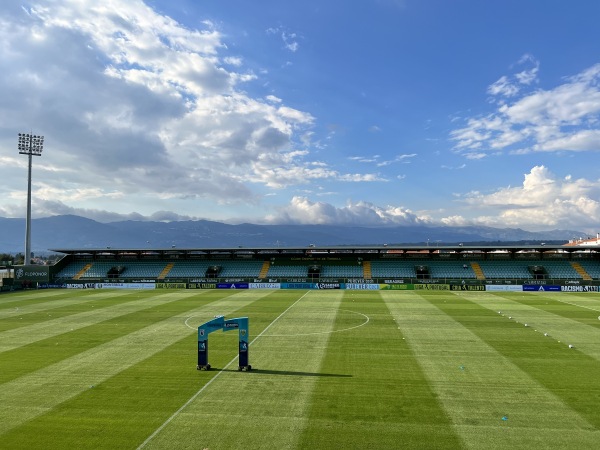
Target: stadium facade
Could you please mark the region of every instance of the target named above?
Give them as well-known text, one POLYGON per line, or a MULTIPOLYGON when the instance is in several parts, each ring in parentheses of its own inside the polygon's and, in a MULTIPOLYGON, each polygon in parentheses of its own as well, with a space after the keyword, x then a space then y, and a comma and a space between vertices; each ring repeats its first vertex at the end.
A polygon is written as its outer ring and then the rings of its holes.
POLYGON ((487 246, 458 244, 453 246, 357 246, 250 248, 129 249, 125 248, 81 249, 52 249, 64 257, 53 266, 13 266, 14 280, 3 289, 44 288, 96 289, 101 288, 138 289, 262 289, 439 290, 499 291, 506 290, 531 290, 585 292, 598 292, 600 284, 600 246, 555 245, 487 246))

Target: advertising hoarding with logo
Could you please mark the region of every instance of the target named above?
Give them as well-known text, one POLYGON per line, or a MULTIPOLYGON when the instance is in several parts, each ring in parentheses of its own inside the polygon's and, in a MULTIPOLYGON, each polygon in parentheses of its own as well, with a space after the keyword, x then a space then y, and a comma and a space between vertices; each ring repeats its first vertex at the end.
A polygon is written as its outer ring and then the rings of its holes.
POLYGON ((22 266, 15 266, 15 280, 18 282, 49 282, 49 266, 33 265, 24 265, 22 266))

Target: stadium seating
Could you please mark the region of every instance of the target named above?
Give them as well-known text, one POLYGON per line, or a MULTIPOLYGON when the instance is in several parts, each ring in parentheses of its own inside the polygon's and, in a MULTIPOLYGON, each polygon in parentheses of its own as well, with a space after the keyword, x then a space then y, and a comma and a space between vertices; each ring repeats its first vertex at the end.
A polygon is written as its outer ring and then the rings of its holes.
POLYGON ((414 261, 406 261, 386 260, 384 261, 371 261, 371 270, 373 278, 413 278, 417 276, 414 269, 415 263, 414 261))
POLYGON ((321 268, 320 278, 363 278, 363 271, 362 266, 356 265, 351 266, 347 265, 323 265, 321 268))
POLYGON ((75 277, 78 273, 82 271, 89 262, 85 261, 78 261, 69 264, 65 267, 57 274, 57 278, 62 279, 71 279, 75 277))
POLYGON ((267 276, 275 278, 306 278, 308 275, 308 267, 299 265, 275 265, 270 267, 267 276))
POLYGON ((600 262, 593 260, 579 260, 578 262, 581 266, 587 273, 593 279, 600 279, 600 262))
POLYGON ((423 265, 428 265, 431 278, 441 278, 464 279, 475 279, 476 275, 471 266, 471 265, 461 261, 429 261, 423 265))
POLYGON ((170 278, 204 278, 207 270, 210 266, 221 265, 212 261, 200 260, 198 261, 176 261, 167 275, 170 278))
POLYGON ((556 261, 545 260, 536 262, 536 265, 540 265, 544 267, 548 274, 548 278, 553 279, 582 279, 581 275, 573 268, 569 261, 556 261))
POLYGON ((253 260, 243 261, 215 261, 211 261, 211 265, 218 265, 222 267, 222 269, 219 276, 224 278, 233 277, 258 277, 261 271, 263 265, 262 261, 253 260))
MULTIPOLYGON (((539 265, 544 276, 549 279, 600 279, 600 261, 580 258, 576 261, 564 259, 495 259, 471 261, 425 258, 387 259, 366 261, 362 264, 337 264, 333 263, 319 264, 319 278, 324 279, 363 279, 365 274, 365 262, 370 267, 370 277, 374 279, 417 278, 416 267, 424 265, 426 274, 433 279, 518 279, 529 280, 537 277, 531 273, 531 267, 539 265)), ((181 260, 135 260, 131 259, 95 260, 94 259, 73 261, 60 270, 56 278, 62 280, 75 279, 86 280, 110 278, 107 273, 116 267, 120 268, 115 278, 124 279, 182 279, 205 278, 209 267, 219 266, 218 278, 309 278, 309 264, 287 264, 283 261, 275 264, 261 260, 219 260, 215 259, 181 260)))
POLYGON ((478 261, 480 267, 484 274, 486 279, 532 279, 533 275, 529 272, 528 267, 536 264, 530 261, 518 262, 510 260, 486 260, 484 261, 478 261))

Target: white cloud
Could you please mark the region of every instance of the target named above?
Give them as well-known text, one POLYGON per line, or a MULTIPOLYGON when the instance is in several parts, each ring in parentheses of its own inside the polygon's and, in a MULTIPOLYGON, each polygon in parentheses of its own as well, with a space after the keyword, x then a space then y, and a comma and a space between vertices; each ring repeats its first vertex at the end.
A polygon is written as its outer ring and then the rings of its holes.
POLYGON ((273 95, 269 95, 265 97, 266 100, 271 103, 278 103, 278 104, 282 102, 282 99, 279 98, 273 95))
POLYGON ((297 33, 291 32, 287 30, 284 27, 280 26, 278 27, 271 27, 266 30, 267 34, 274 35, 279 35, 283 42, 284 48, 294 53, 299 49, 299 37, 297 33))
MULTIPOLYGON (((450 136, 455 143, 455 150, 472 159, 474 153, 479 158, 490 151, 507 150, 512 154, 521 154, 530 152, 583 151, 596 151, 600 150, 600 69, 598 64, 568 79, 563 84, 548 90, 537 90, 522 95, 511 102, 501 101, 495 112, 482 117, 467 118, 465 126, 451 131, 450 136)), ((534 61, 535 67, 527 71, 520 72, 515 76, 516 80, 513 84, 504 76, 490 87, 488 93, 505 97, 515 97, 520 91, 517 85, 529 85, 536 81, 539 64, 528 56, 527 61, 534 61)))
POLYGON ((290 204, 280 210, 278 215, 269 217, 269 221, 275 223, 306 224, 325 224, 371 226, 394 225, 413 225, 430 223, 427 217, 420 217, 408 209, 394 206, 380 207, 368 202, 349 203, 344 207, 339 207, 323 202, 314 202, 305 197, 292 197, 290 204))
POLYGON ((303 165, 291 164, 285 154, 276 156, 272 155, 267 158, 253 162, 253 174, 250 181, 264 184, 272 188, 282 188, 294 185, 300 185, 309 183, 319 180, 332 180, 346 182, 376 182, 387 181, 378 174, 361 174, 357 173, 351 174, 342 173, 329 167, 328 165, 322 162, 314 162, 303 165))
POLYGON ((455 215, 451 216, 445 217, 441 219, 441 223, 444 225, 452 227, 457 227, 468 226, 473 225, 473 221, 471 221, 459 215, 455 215))
POLYGON ((466 166, 466 164, 461 164, 463 165, 455 166, 441 165, 440 167, 447 170, 460 170, 465 168, 466 166))
POLYGON ((348 159, 362 163, 374 163, 378 167, 383 167, 391 165, 395 163, 410 163, 411 159, 417 156, 416 152, 411 154, 402 154, 398 155, 390 160, 380 161, 381 155, 374 155, 370 157, 354 156, 348 158, 348 159))
MULTIPOLYGON (((501 76, 498 80, 488 87, 488 94, 501 97, 514 97, 519 93, 523 85, 526 86, 530 85, 537 81, 537 79, 539 68, 539 63, 532 55, 526 54, 518 61, 517 65, 529 65, 530 67, 517 73, 513 76, 501 76)), ((503 104, 505 100, 501 99, 499 102, 503 104)))
MULTIPOLYGON (((12 140, 25 124, 34 123, 47 140, 42 167, 60 169, 64 174, 44 174, 44 182, 53 189, 38 191, 46 200, 57 194, 64 203, 78 203, 118 195, 129 198, 142 194, 157 198, 210 198, 220 202, 253 202, 257 196, 251 186, 255 182, 271 188, 294 184, 304 184, 314 179, 373 181, 380 179, 375 174, 347 174, 316 165, 309 151, 314 120, 311 114, 288 106, 279 97, 253 98, 241 86, 257 78, 253 73, 245 71, 242 58, 229 52, 223 36, 214 24, 205 21, 199 29, 190 29, 170 18, 159 14, 139 0, 111 0, 104 2, 69 0, 58 2, 39 0, 31 10, 9 9, 0 11, 0 88, 4 95, 0 110, 6 135, 0 135, 0 142, 12 140)), ((15 167, 23 167, 24 159, 12 158, 3 159, 0 177, 9 180, 15 167)), ((290 46, 299 38, 296 34, 277 30, 290 46)))
POLYGON ((502 77, 488 87, 488 93, 495 96, 499 95, 507 97, 511 97, 515 95, 519 92, 519 87, 516 85, 510 82, 506 76, 502 76, 502 77))
MULTIPOLYGON (((530 229, 569 228, 577 230, 597 228, 600 216, 600 180, 591 181, 584 179, 574 179, 570 176, 560 179, 544 166, 535 166, 525 175, 522 186, 501 188, 491 193, 472 191, 461 197, 470 209, 487 212, 469 220, 468 222, 498 227, 524 227, 530 229)), ((445 223, 455 223, 458 219, 450 217, 441 220, 445 223)))

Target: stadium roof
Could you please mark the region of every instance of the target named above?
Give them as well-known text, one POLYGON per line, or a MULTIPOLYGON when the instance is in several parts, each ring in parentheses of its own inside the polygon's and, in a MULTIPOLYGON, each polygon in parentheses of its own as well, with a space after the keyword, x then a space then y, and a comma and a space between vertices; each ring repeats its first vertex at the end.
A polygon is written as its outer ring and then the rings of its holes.
POLYGON ((141 248, 114 248, 110 247, 91 249, 51 249, 51 251, 68 255, 121 257, 125 256, 170 258, 175 257, 192 258, 201 256, 236 255, 275 255, 288 256, 295 255, 315 256, 319 255, 368 254, 409 254, 420 253, 424 255, 447 253, 467 254, 480 253, 484 254, 501 252, 510 254, 525 253, 540 255, 562 253, 568 254, 577 253, 592 253, 597 255, 600 251, 600 247, 596 248, 558 245, 547 245, 543 244, 533 245, 504 245, 500 244, 492 245, 387 245, 343 246, 315 246, 311 245, 300 247, 246 247, 240 246, 232 248, 178 248, 174 247, 161 249, 141 248))

